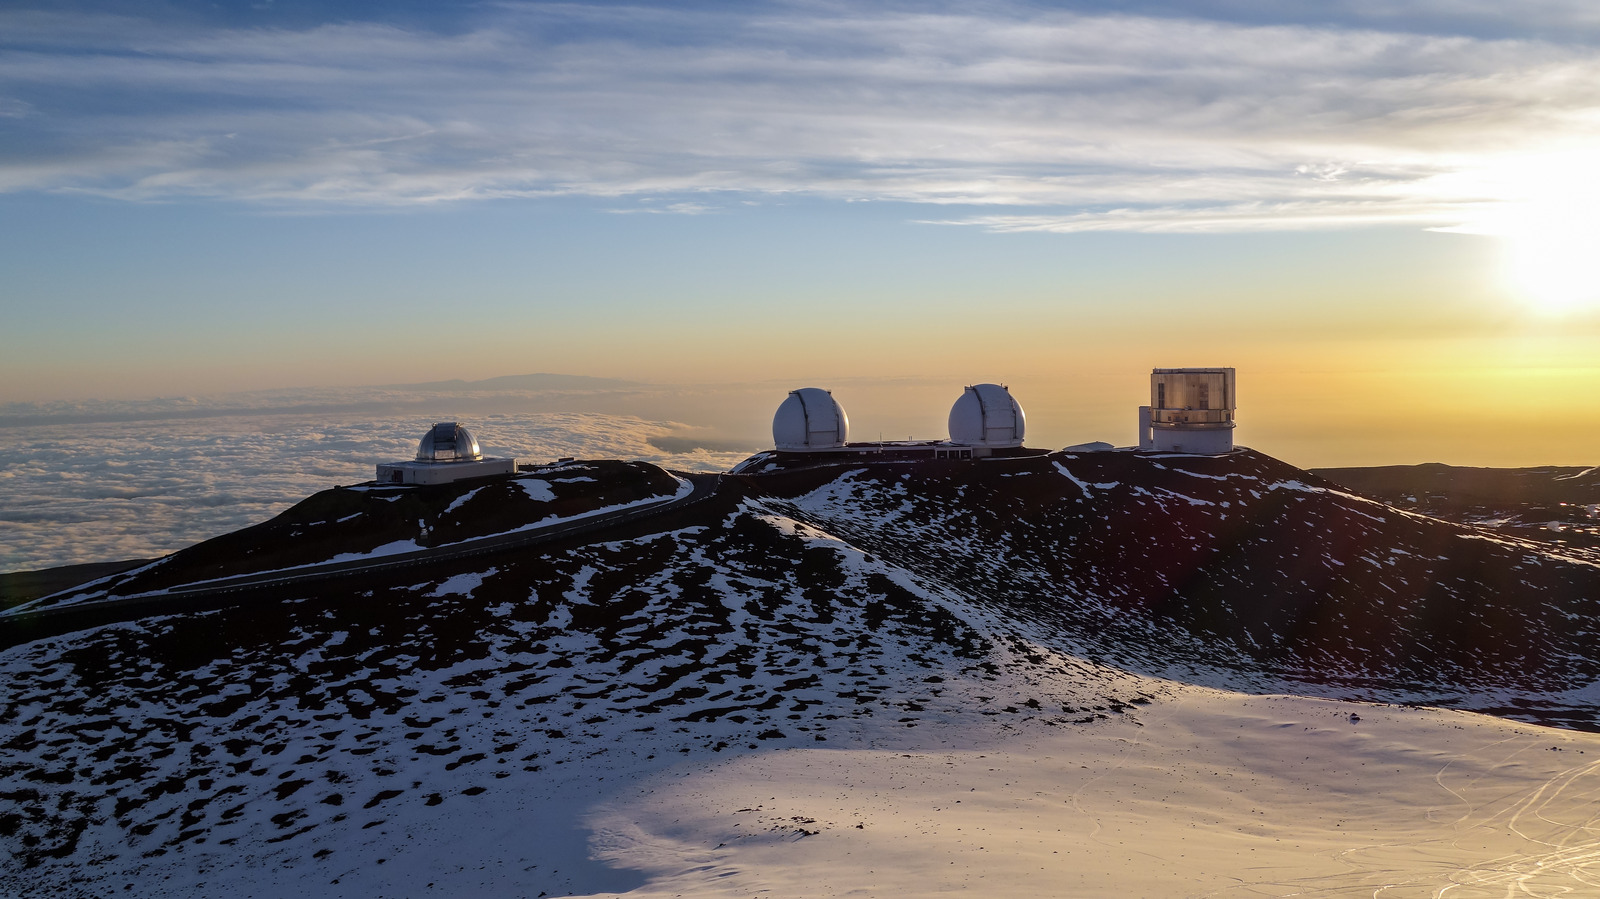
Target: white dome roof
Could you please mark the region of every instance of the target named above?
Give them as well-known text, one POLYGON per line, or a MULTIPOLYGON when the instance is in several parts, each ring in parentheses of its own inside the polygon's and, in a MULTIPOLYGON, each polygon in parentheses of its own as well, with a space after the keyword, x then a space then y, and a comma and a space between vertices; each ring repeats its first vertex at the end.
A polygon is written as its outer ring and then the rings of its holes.
POLYGON ((1006 387, 990 383, 968 386, 952 408, 949 417, 950 442, 962 445, 996 447, 1017 447, 1022 445, 1025 432, 1025 417, 1021 406, 1010 394, 1006 387))
POLYGON ((468 430, 455 422, 436 423, 419 443, 416 460, 420 462, 452 462, 481 460, 482 456, 478 442, 468 430))
POLYGON ((773 420, 774 445, 778 450, 803 451, 816 448, 843 446, 848 436, 848 418, 844 410, 828 391, 818 388, 803 388, 791 392, 778 409, 773 420))

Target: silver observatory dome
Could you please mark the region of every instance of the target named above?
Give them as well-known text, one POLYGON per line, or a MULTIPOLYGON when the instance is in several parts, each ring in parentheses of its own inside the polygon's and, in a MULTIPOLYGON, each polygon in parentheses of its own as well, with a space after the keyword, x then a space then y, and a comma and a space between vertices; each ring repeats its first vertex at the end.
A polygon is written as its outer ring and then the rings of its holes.
POLYGON ((776 412, 773 423, 774 445, 776 449, 786 451, 803 451, 822 448, 834 448, 843 446, 848 438, 848 416, 829 391, 818 388, 803 388, 791 392, 776 412))
POLYGON ((967 387, 951 409, 948 421, 950 442, 961 445, 995 447, 1021 447, 1025 434, 1025 416, 1021 406, 1003 385, 985 383, 967 387))
POLYGON ((416 462, 460 462, 481 460, 482 455, 478 441, 466 428, 455 422, 442 422, 434 425, 419 443, 416 462))

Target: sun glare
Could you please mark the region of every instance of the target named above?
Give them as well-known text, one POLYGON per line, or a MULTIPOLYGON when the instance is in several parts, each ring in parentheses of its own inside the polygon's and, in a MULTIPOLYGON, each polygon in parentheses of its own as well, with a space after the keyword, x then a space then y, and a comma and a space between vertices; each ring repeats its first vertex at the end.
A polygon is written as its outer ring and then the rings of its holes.
POLYGON ((1506 268, 1511 288, 1538 310, 1557 313, 1600 307, 1600 243, 1596 240, 1593 229, 1600 226, 1598 221, 1586 226, 1572 225, 1518 235, 1507 239, 1506 268))
POLYGON ((1526 158, 1504 173, 1505 202, 1485 230, 1500 237, 1505 245, 1503 264, 1507 288, 1537 311, 1556 314, 1600 308, 1600 188, 1596 187, 1591 155, 1581 158, 1565 155, 1526 158))

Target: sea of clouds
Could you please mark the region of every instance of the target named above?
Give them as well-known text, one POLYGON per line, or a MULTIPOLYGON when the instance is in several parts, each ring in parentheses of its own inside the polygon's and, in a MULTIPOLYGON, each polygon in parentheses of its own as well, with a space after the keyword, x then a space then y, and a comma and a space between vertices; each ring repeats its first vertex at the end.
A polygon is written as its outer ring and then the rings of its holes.
MULTIPOLYGON (((339 415, 232 410, 232 414, 186 418, 165 416, 152 405, 143 420, 57 423, 12 424, 3 430, 7 451, 0 460, 0 571, 30 570, 70 564, 154 557, 268 519, 316 491, 372 479, 376 462, 410 459, 432 419, 404 414, 339 415)), ((468 423, 486 454, 536 462, 565 457, 638 459, 681 470, 725 470, 749 453, 698 447, 679 424, 624 415, 575 412, 521 412, 476 416, 468 423)))

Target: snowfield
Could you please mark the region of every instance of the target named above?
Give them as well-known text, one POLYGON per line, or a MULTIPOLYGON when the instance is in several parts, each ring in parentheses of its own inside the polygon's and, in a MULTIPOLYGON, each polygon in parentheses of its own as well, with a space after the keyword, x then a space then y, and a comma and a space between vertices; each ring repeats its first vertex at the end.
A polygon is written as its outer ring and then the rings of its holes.
POLYGON ((1599 784, 1600 739, 1465 714, 1185 688, 1136 717, 1067 732, 998 736, 972 732, 871 748, 786 750, 654 774, 587 816, 597 857, 649 876, 631 897, 784 895, 821 897, 974 895, 991 896, 1274 896, 1499 897, 1510 895, 1586 895, 1600 877, 1600 842, 1592 826, 1599 784))

